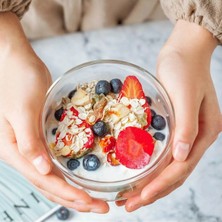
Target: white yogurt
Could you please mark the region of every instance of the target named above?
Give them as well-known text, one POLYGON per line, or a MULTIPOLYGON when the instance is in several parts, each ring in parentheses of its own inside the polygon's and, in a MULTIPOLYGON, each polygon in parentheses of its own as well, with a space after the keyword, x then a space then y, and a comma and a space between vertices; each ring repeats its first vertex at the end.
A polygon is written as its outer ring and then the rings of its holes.
MULTIPOLYGON (((110 165, 106 160, 106 155, 102 151, 98 144, 96 146, 91 153, 96 154, 98 158, 99 158, 101 162, 101 166, 97 170, 93 171, 88 171, 83 168, 82 162, 83 158, 79 159, 80 163, 79 167, 72 172, 81 177, 92 180, 96 181, 111 182, 123 180, 136 176, 145 171, 152 166, 157 159, 162 153, 166 147, 168 141, 169 129, 167 121, 165 117, 166 123, 166 128, 158 132, 164 133, 165 137, 164 141, 156 141, 154 150, 148 165, 141 169, 130 169, 122 165, 114 166, 110 165)), ((52 129, 58 126, 58 124, 53 118, 54 113, 52 112, 48 120, 47 127, 47 138, 48 144, 55 143, 55 137, 52 133, 52 129)), ((157 102, 152 104, 150 108, 154 110, 158 114, 164 116, 159 110, 161 105, 157 102)), ((56 158, 62 165, 66 167, 66 164, 69 159, 60 156, 56 158)), ((148 132, 152 135, 157 131, 151 127, 149 127, 148 132)))

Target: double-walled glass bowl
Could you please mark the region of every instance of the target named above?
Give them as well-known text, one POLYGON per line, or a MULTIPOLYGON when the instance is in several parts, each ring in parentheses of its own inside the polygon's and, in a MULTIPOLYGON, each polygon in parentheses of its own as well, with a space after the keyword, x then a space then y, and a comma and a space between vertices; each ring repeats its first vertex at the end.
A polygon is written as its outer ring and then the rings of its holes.
POLYGON ((98 198, 108 201, 111 201, 123 199, 122 194, 125 192, 130 192, 137 188, 142 187, 159 174, 162 170, 169 162, 171 158, 171 154, 170 150, 172 142, 172 138, 174 133, 174 116, 172 104, 164 88, 156 78, 144 69, 133 64, 122 61, 112 60, 99 60, 97 61, 88 62, 75 67, 68 71, 55 81, 50 88, 47 93, 42 115, 42 128, 46 146, 48 149, 49 154, 53 162, 73 186, 76 186, 85 190, 92 196, 98 198), (54 115, 55 110, 62 98, 66 96, 79 85, 96 80, 106 80, 110 81, 111 79, 118 78, 123 81, 129 75, 133 75, 137 77, 141 83, 144 91, 152 100, 152 104, 159 108, 157 109, 165 119, 167 124, 168 130, 165 140, 165 146, 160 154, 150 166, 143 171, 139 171, 138 175, 129 178, 112 181, 112 175, 110 175, 111 179, 110 181, 103 181, 102 176, 100 180, 94 180, 82 177, 76 174, 75 171, 70 171, 65 165, 61 163, 51 150, 48 138, 48 122, 51 116, 54 115))

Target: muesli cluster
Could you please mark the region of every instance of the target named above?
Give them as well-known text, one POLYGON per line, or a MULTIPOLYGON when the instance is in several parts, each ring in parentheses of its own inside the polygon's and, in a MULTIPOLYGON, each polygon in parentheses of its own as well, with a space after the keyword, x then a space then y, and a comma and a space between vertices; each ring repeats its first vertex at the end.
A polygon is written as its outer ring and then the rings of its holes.
POLYGON ((164 141, 165 135, 161 132, 166 126, 166 121, 163 117, 150 108, 152 101, 150 97, 146 96, 138 79, 134 76, 127 76, 123 83, 120 79, 113 79, 110 81, 104 80, 94 81, 80 85, 75 89, 70 92, 68 96, 64 97, 54 113, 54 117, 57 122, 57 127, 52 130, 52 133, 55 137, 55 141, 50 144, 53 153, 58 157, 68 158, 67 165, 68 169, 73 170, 79 167, 80 163, 79 159, 82 159, 83 168, 88 171, 93 171, 107 164, 114 166, 122 165, 131 169, 141 169, 149 163, 151 157, 157 140, 164 141), (103 154, 103 160, 101 160, 101 155, 96 155, 95 149, 97 151, 99 146, 99 152, 103 154), (157 132, 150 134, 150 128, 154 129, 157 132))

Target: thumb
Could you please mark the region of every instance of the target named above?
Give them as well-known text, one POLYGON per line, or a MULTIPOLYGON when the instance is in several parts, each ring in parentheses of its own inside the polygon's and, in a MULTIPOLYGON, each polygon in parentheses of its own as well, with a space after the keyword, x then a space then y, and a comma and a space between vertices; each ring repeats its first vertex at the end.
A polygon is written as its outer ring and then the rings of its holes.
POLYGON ((12 116, 11 121, 10 121, 15 133, 15 135, 17 142, 19 152, 29 161, 33 164, 36 169, 42 174, 48 174, 51 170, 51 161, 50 161, 44 145, 41 139, 41 138, 39 130, 39 115, 34 112, 32 107, 23 107, 23 109, 19 111, 17 109, 17 113, 16 117, 12 116), (22 116, 19 121, 14 118, 18 118, 18 114, 19 112, 21 117, 22 116))
POLYGON ((172 101, 174 105, 175 115, 175 122, 176 122, 174 139, 173 144, 173 151, 172 149, 174 159, 178 161, 185 161, 187 158, 191 150, 193 144, 198 133, 199 115, 200 104, 200 100, 194 96, 195 94, 192 95, 192 89, 189 93, 187 90, 180 89, 177 93, 173 95, 172 101))

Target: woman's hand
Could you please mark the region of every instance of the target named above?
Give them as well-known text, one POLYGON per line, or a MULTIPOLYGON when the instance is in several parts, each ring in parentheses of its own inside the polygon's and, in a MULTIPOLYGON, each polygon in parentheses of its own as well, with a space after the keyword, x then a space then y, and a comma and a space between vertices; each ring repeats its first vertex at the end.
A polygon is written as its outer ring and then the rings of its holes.
POLYGON ((19 171, 49 199, 64 206, 75 209, 79 211, 90 211, 98 213, 104 213, 108 211, 108 205, 103 201, 91 198, 87 193, 68 184, 64 179, 62 175, 52 164, 43 144, 39 128, 41 109, 44 102, 46 92, 51 83, 51 78, 47 69, 40 59, 36 55, 25 37, 18 20, 14 13, 0 13, 0 80, 0 159, 12 166, 19 171))
POLYGON ((127 211, 134 211, 142 206, 150 204, 170 193, 183 184, 184 182, 191 173, 207 149, 216 139, 222 128, 222 118, 219 107, 218 102, 213 84, 210 74, 210 61, 212 53, 217 44, 217 42, 208 31, 197 25, 182 21, 178 21, 171 36, 159 55, 157 70, 157 76, 166 89, 174 106, 176 124, 175 129, 175 133, 172 150, 173 160, 158 176, 143 188, 132 193, 124 194, 129 199, 125 202, 120 202, 119 205, 125 205, 127 211))

